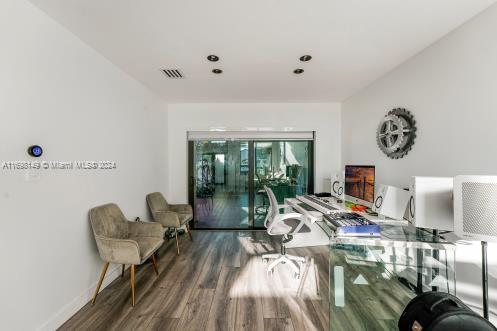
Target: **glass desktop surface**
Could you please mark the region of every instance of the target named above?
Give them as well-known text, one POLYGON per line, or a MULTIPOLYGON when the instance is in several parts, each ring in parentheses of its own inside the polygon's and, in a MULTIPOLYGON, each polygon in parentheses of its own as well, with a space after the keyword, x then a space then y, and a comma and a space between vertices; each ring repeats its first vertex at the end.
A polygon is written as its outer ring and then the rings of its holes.
POLYGON ((434 290, 455 294, 455 245, 425 230, 417 229, 411 225, 381 225, 381 237, 369 238, 331 236, 330 244, 330 330, 398 330, 397 324, 399 318, 409 301, 420 293, 434 290))

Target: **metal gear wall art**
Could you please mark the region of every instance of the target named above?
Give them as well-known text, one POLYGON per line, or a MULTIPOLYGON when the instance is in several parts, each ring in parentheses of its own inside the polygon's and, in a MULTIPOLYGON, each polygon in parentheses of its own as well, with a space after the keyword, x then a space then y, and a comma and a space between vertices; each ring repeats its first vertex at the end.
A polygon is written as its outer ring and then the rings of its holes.
POLYGON ((383 119, 381 120, 376 133, 376 139, 379 147, 389 158, 396 159, 404 157, 412 149, 416 136, 416 123, 412 114, 407 110, 403 108, 395 108, 387 113, 383 119))

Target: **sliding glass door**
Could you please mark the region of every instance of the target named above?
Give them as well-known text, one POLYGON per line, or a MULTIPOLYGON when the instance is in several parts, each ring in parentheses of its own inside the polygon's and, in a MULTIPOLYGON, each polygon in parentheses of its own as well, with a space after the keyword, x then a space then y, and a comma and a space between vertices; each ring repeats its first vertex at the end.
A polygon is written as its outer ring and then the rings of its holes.
POLYGON ((255 161, 254 192, 254 227, 263 227, 269 202, 265 191, 264 186, 270 187, 277 199, 279 204, 283 204, 285 198, 293 198, 297 195, 301 195, 309 193, 312 189, 312 166, 312 141, 264 141, 260 142, 255 142, 254 148, 255 152, 254 163, 255 161))
POLYGON ((251 229, 263 228, 269 202, 263 186, 271 187, 281 205, 285 198, 313 192, 313 140, 296 141, 288 140, 254 140, 216 139, 204 140, 189 140, 190 186, 189 192, 190 202, 194 208, 194 227, 198 229, 251 229))
POLYGON ((193 141, 194 174, 194 194, 195 228, 249 228, 249 207, 248 176, 249 172, 248 153, 248 141, 241 141, 214 140, 210 141, 193 141))

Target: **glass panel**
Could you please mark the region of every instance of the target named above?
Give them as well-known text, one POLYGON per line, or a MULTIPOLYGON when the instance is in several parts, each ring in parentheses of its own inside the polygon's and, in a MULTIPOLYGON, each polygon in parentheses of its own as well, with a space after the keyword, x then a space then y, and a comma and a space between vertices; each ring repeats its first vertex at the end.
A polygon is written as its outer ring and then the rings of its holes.
POLYGON ((218 141, 194 141, 194 152, 193 150, 195 193, 194 197, 195 219, 195 228, 248 228, 248 172, 249 168, 248 157, 248 141, 232 141, 220 140, 218 141))
POLYGON ((285 198, 290 198, 307 193, 309 176, 309 159, 310 141, 265 141, 263 142, 254 142, 255 163, 254 176, 254 227, 264 227, 264 221, 266 216, 269 203, 268 199, 264 190, 264 185, 269 186, 273 191, 279 203, 283 204, 285 198))
POLYGON ((420 293, 428 291, 437 291, 455 294, 455 245, 426 231, 409 226, 398 226, 381 225, 381 238, 332 237, 330 244, 330 330, 397 330, 398 319, 410 300, 420 293))

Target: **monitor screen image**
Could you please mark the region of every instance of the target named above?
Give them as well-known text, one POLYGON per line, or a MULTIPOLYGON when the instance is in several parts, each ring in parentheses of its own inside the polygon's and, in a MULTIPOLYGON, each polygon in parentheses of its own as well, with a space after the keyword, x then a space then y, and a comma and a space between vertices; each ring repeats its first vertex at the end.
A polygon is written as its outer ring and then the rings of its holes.
POLYGON ((345 195, 359 199, 370 203, 374 203, 375 185, 375 166, 356 166, 346 165, 345 168, 345 195))

